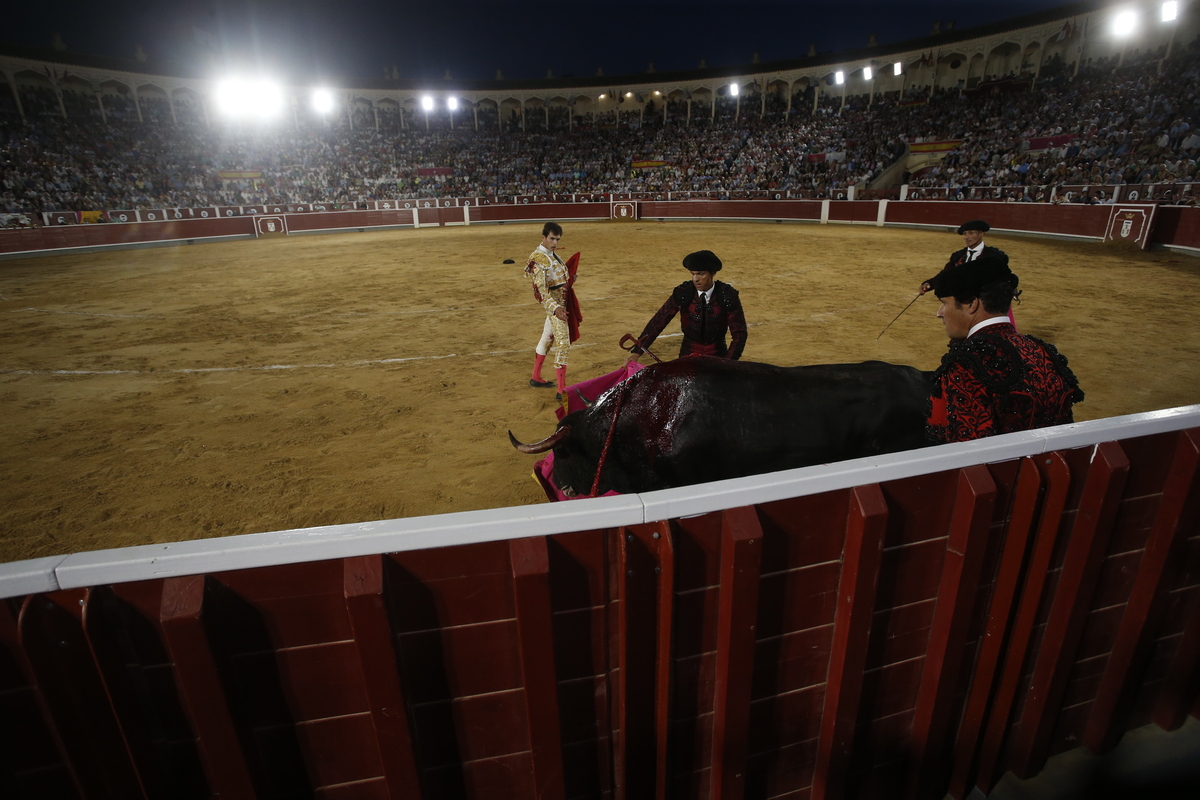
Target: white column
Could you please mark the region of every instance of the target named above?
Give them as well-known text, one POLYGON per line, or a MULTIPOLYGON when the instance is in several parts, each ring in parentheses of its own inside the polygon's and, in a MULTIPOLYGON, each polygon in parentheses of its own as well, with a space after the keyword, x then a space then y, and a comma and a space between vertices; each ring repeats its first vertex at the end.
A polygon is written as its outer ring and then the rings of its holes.
POLYGON ((134 100, 139 122, 144 122, 143 117, 138 96, 138 92, 136 86, 132 90, 133 98, 134 100))
POLYGON ((103 105, 102 100, 102 94, 100 91, 96 91, 95 93, 101 117, 103 123, 107 124, 106 112, 103 105))

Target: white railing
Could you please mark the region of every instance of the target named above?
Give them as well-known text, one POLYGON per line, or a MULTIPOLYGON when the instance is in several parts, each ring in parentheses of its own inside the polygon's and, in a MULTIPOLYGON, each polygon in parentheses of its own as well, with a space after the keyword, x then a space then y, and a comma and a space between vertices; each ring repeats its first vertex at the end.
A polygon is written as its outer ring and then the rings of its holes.
POLYGON ((1091 446, 1104 442, 1200 427, 1200 404, 1176 408, 1090 421, 967 442, 653 492, 534 505, 137 546, 41 558, 0 565, 0 598, 66 589, 323 560, 635 525, 798 497, 961 468, 969 465, 1001 462, 1052 451, 1091 446))

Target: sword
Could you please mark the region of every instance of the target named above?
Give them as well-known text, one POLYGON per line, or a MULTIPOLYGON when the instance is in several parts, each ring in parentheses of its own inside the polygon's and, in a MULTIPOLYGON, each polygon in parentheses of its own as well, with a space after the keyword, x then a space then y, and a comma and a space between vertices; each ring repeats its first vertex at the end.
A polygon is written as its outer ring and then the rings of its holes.
POLYGON ((882 336, 891 326, 896 321, 924 294, 919 292, 890 323, 883 329, 877 337, 877 342, 882 336))

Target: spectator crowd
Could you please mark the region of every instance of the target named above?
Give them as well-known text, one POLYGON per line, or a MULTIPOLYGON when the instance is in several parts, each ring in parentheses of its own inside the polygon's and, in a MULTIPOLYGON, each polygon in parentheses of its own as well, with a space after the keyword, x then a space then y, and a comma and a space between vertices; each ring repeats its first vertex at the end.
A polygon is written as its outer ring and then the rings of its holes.
MULTIPOLYGON (((0 105, 0 217, 47 211, 196 207, 268 203, 355 202, 361 200, 621 192, 710 192, 733 197, 763 191, 821 198, 852 185, 865 186, 906 152, 907 142, 957 140, 955 150, 908 180, 912 187, 943 187, 956 197, 971 187, 1000 187, 1013 199, 1048 200, 1053 186, 1192 182, 1200 143, 1197 125, 1200 58, 1189 50, 1166 61, 1150 55, 1087 65, 1075 75, 1053 60, 1037 76, 933 92, 914 105, 893 94, 811 102, 811 88, 787 107, 786 98, 769 93, 761 119, 759 102, 748 98, 737 114, 734 100, 718 96, 716 109, 698 104, 689 120, 676 101, 663 112, 650 105, 644 114, 569 119, 559 108, 529 129, 493 117, 485 127, 425 130, 386 113, 312 124, 252 128, 208 122, 194 105, 143 98, 140 115, 129 98, 105 96, 103 118, 79 96, 64 97, 62 106, 49 90, 22 89, 23 120, 10 102, 0 105), (1033 141, 1055 136, 1051 147, 1034 150, 1033 141), (228 175, 236 171, 260 172, 258 179, 228 175)), ((542 113, 528 112, 528 122, 543 119, 542 113)))

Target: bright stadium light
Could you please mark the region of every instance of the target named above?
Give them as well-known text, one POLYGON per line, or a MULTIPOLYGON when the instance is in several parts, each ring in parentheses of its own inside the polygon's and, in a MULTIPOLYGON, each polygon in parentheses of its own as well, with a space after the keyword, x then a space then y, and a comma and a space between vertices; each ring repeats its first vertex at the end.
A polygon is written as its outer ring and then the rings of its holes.
POLYGON ((221 112, 229 116, 236 117, 245 115, 252 106, 253 102, 249 87, 239 79, 234 78, 222 81, 216 86, 215 97, 216 105, 221 112))
POLYGON ((458 110, 459 105, 459 100, 455 97, 450 97, 447 101, 447 106, 450 111, 458 110))
POLYGON ((237 78, 231 78, 218 83, 215 92, 216 107, 225 115, 234 118, 244 118, 248 117, 267 118, 276 116, 282 111, 284 104, 284 94, 281 86, 270 81, 261 79, 253 82, 247 82, 237 78))
POLYGON ((898 61, 893 63, 893 72, 894 76, 900 76, 902 73, 902 63, 898 61))
POLYGON ((334 107, 334 100, 333 95, 328 89, 320 88, 313 91, 312 98, 312 103, 314 110, 321 114, 326 114, 331 112, 334 107))
POLYGON ((282 112, 284 105, 284 93, 281 85, 265 79, 257 82, 252 88, 254 103, 254 114, 260 118, 272 118, 277 116, 282 112))
POLYGON ((423 96, 421 99, 421 105, 423 109, 427 112, 433 110, 434 106, 434 102, 432 96, 423 96))
POLYGON ((606 99, 607 94, 601 93, 598 97, 599 101, 600 100, 606 99))
POLYGON ((1161 21, 1168 22, 1176 20, 1178 15, 1178 4, 1177 0, 1169 0, 1161 5, 1161 21))
POLYGON ((735 97, 739 95, 739 85, 735 83, 730 85, 730 95, 735 97))
POLYGON ((840 70, 835 72, 835 83, 839 85, 843 84, 845 79, 844 72, 840 70))
POLYGON ((1136 12, 1132 10, 1124 10, 1116 14, 1113 20, 1113 32, 1116 36, 1123 37, 1129 36, 1136 30, 1138 23, 1138 16, 1136 12))
POLYGON ((873 71, 870 66, 866 66, 863 70, 863 74, 864 80, 871 80, 873 77, 873 71))

